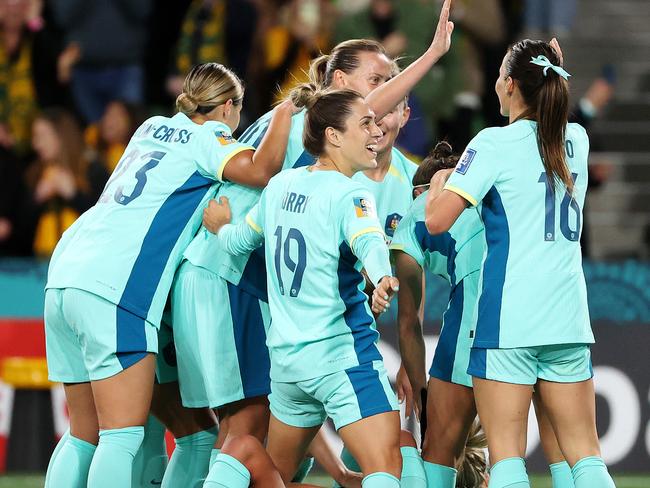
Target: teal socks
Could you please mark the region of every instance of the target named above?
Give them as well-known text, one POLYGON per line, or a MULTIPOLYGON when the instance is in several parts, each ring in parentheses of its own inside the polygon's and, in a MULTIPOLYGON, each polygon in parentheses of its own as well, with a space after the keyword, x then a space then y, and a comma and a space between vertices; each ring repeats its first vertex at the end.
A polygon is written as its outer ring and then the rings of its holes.
POLYGON ((89 470, 97 447, 87 442, 72 436, 68 432, 62 438, 53 453, 48 467, 45 484, 45 488, 56 488, 60 487, 73 488, 86 488, 88 482, 89 470))
POLYGON ((362 488, 401 488, 400 480, 390 474, 382 472, 377 472, 369 475, 363 478, 362 483, 362 488))
POLYGON ((152 415, 149 415, 144 430, 144 438, 133 462, 132 475, 132 488, 150 488, 162 482, 168 462, 168 457, 166 448, 165 437, 166 427, 152 415))
POLYGON ((456 482, 457 470, 454 468, 424 461, 423 464, 426 475, 427 483, 427 488, 455 488, 456 482))
POLYGON ((211 452, 217 437, 217 427, 176 439, 175 443, 176 445, 163 479, 162 488, 174 488, 178 487, 195 488, 200 488, 209 471, 210 459, 211 452))
POLYGON ((314 463, 314 457, 306 457, 299 466, 297 471, 292 481, 292 482, 297 483, 302 483, 306 478, 313 467, 314 463))
POLYGON ((575 488, 615 488, 615 485, 610 475, 604 462, 600 457, 593 456, 581 459, 573 466, 572 471, 575 488))
POLYGON ((566 461, 561 461, 563 462, 554 463, 549 466, 552 478, 552 488, 574 488, 574 484, 573 477, 571 469, 569 465, 566 461))
POLYGON ((403 461, 401 476, 401 488, 427 488, 427 479, 422 459, 418 450, 414 447, 403 447, 400 449, 403 461))
POLYGON ((88 486, 95 488, 131 487, 133 462, 144 437, 144 426, 136 426, 118 429, 100 430, 98 446, 93 457, 88 476, 88 486))
POLYGON ((235 458, 226 454, 220 453, 217 458, 208 475, 203 486, 205 488, 248 488, 250 483, 250 474, 247 468, 235 458))
POLYGON ((216 461, 218 456, 220 453, 220 449, 214 448, 213 448, 210 455, 209 462, 209 469, 213 469, 212 468, 216 461))
POLYGON ((505 458, 493 465, 490 471, 490 480, 489 482, 490 488, 530 488, 530 484, 526 470, 524 459, 519 457, 505 458))

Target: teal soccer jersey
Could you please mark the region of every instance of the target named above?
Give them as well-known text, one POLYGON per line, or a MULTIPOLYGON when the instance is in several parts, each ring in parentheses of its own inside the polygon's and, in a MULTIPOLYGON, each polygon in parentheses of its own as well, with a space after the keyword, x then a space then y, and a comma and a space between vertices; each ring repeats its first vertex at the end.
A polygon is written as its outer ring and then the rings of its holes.
MULTIPOLYGON (((203 227, 185 252, 185 258, 193 264, 211 271, 235 285, 241 285, 245 290, 263 300, 267 300, 263 256, 263 250, 257 250, 249 255, 234 256, 224 252, 215 236, 203 227)), ((219 189, 216 198, 225 197, 229 199, 232 216, 232 222, 236 223, 243 220, 250 209, 258 202, 262 190, 226 181, 219 189)), ((282 170, 313 164, 314 158, 303 148, 302 135, 306 111, 302 110, 292 117, 291 126, 287 149, 283 163, 282 170)), ((243 144, 249 144, 254 147, 258 148, 270 124, 272 111, 261 117, 246 130, 238 140, 243 144)))
POLYGON ((559 184, 555 192, 548 182, 537 144, 536 122, 521 120, 503 128, 489 128, 481 131, 470 143, 444 188, 460 195, 479 209, 485 227, 487 250, 482 269, 475 348, 509 348, 545 345, 593 342, 587 303, 587 297, 579 238, 582 230, 582 214, 587 186, 588 138, 583 128, 576 124, 567 124, 565 145, 567 162, 575 183, 572 196, 559 184))
POLYGON ((293 382, 310 379, 382 359, 375 344, 379 336, 363 290, 364 279, 360 271, 364 266, 375 285, 382 276, 391 274, 385 238, 376 214, 373 196, 360 184, 336 171, 313 171, 309 168, 297 168, 282 172, 273 178, 263 193, 258 205, 251 210, 243 224, 225 226, 218 235, 225 248, 234 253, 240 253, 259 245, 264 237, 267 279, 272 322, 266 339, 271 353, 271 377, 274 381, 293 382), (253 237, 240 238, 246 232, 253 237))
POLYGON ((368 188, 376 199, 378 217, 389 242, 393 237, 398 224, 413 202, 412 179, 417 169, 417 165, 404 156, 398 149, 393 148, 391 165, 383 181, 379 182, 369 178, 362 172, 357 172, 352 179, 358 181, 368 188))
MULTIPOLYGON (((201 222, 202 210, 209 198, 213 196, 216 182, 221 181, 224 166, 234 155, 253 148, 233 140, 229 127, 222 123, 211 121, 198 126, 186 116, 180 113, 171 118, 159 116, 150 118, 136 131, 96 205, 86 212, 66 233, 55 251, 49 270, 47 288, 78 288, 95 294, 158 326, 175 271, 183 252, 194 236, 201 222)), ((128 341, 134 338, 118 336, 118 341, 128 341)))
POLYGON ((468 209, 463 212, 448 232, 437 235, 431 235, 426 228, 425 221, 425 210, 427 191, 417 198, 402 220, 389 248, 402 251, 414 258, 423 269, 427 269, 433 273, 447 279, 453 287, 468 275, 480 270, 485 248, 484 230, 478 211, 474 209, 468 209))

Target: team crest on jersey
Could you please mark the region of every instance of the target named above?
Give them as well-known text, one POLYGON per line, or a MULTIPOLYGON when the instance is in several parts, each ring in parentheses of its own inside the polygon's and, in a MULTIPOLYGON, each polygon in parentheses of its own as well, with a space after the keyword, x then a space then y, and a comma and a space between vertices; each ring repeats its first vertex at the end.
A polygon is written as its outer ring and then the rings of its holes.
POLYGON ((461 157, 461 158, 457 164, 455 171, 458 173, 465 175, 467 171, 473 160, 476 154, 476 150, 469 148, 468 147, 461 157))
POLYGON ((371 202, 367 199, 363 197, 354 197, 353 200, 357 218, 367 217, 371 217, 375 216, 375 212, 371 202))
POLYGON ((402 218, 401 214, 396 213, 392 213, 387 216, 385 223, 385 232, 388 237, 393 237, 398 225, 402 218))
POLYGON ((218 140, 221 145, 227 145, 235 142, 235 140, 231 135, 226 132, 222 131, 215 131, 215 135, 216 135, 218 140))

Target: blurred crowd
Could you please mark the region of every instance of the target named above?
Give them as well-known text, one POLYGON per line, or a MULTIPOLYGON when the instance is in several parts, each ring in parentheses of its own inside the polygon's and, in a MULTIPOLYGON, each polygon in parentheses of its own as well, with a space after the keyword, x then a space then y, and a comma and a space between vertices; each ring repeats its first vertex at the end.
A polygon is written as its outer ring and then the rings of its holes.
MULTIPOLYGON (((49 257, 62 232, 85 210, 95 203, 136 127, 151 113, 172 113, 175 97, 182 89, 184 76, 194 64, 210 61, 223 63, 234 69, 247 85, 241 129, 255 120, 295 84, 305 80, 310 60, 344 39, 366 37, 381 40, 391 55, 399 56, 405 66, 428 47, 438 18, 439 0, 176 0, 169 2, 143 0, 0 0, 0 255, 49 257)), ((455 0, 452 16, 456 26, 452 49, 410 95, 411 119, 397 144, 416 159, 425 155, 436 140, 444 138, 460 150, 482 126, 503 124, 493 87, 497 71, 508 44, 524 33, 543 38, 568 36, 575 11, 575 0, 455 0)), ((608 100, 608 82, 595 95, 608 100)), ((592 117, 600 102, 584 107, 592 117)))

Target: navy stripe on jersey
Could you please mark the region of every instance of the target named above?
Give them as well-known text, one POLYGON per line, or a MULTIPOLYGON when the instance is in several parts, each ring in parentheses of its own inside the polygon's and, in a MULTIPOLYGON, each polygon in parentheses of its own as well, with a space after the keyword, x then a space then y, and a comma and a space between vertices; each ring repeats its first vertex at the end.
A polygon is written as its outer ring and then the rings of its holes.
POLYGON ((481 213, 485 228, 487 248, 487 253, 483 267, 482 288, 479 303, 478 317, 475 342, 476 347, 499 347, 501 305, 503 297, 503 290, 509 250, 509 228, 505 211, 499 193, 493 185, 484 198, 481 213))
POLYGON ((297 168, 311 165, 315 163, 316 159, 313 155, 312 155, 306 150, 303 151, 303 152, 293 165, 293 168, 297 168))
POLYGON ((360 272, 355 269, 357 258, 346 243, 342 243, 339 248, 340 257, 337 270, 340 296, 346 307, 343 317, 346 323, 351 330, 353 337, 355 350, 359 364, 362 364, 383 359, 375 344, 379 336, 378 332, 371 327, 374 321, 373 317, 366 311, 367 296, 358 287, 365 280, 360 272))
POLYGON ((425 221, 417 221, 415 227, 415 235, 420 246, 423 251, 438 252, 447 258, 447 270, 452 287, 456 286, 455 266, 456 250, 456 241, 452 238, 450 233, 446 232, 442 234, 435 235, 431 235, 426 228, 425 221))
POLYGON ((238 139, 239 142, 244 143, 248 143, 259 126, 265 123, 268 126, 270 118, 271 117, 263 116, 258 119, 250 126, 246 129, 238 139))
POLYGON ((231 283, 227 283, 235 343, 244 398, 249 398, 270 393, 270 364, 269 351, 265 344, 266 336, 259 300, 254 296, 247 293, 231 283))
POLYGON ((250 253, 249 258, 243 271, 238 286, 248 293, 263 301, 268 303, 268 293, 266 276, 265 255, 264 244, 250 253))
POLYGON ((214 181, 204 177, 197 171, 168 197, 156 214, 145 236, 118 305, 117 338, 117 352, 125 352, 142 351, 146 343, 144 339, 144 321, 148 315, 150 307, 171 253, 183 231, 214 181), (120 308, 131 310, 143 320, 139 327, 129 318, 119 312, 120 308), (140 329, 137 333, 133 328, 140 329))
POLYGON ((436 349, 430 372, 430 375, 447 382, 451 382, 452 378, 459 335, 463 316, 464 294, 464 282, 462 281, 452 289, 449 306, 445 312, 443 318, 443 326, 436 349))
POLYGON ((470 360, 467 372, 469 375, 485 379, 487 378, 487 349, 481 348, 472 348, 470 352, 470 360))
POLYGON ((269 125, 267 124, 257 135, 256 139, 250 144, 256 149, 257 149, 261 143, 262 140, 266 133, 267 133, 269 125))
POLYGON ((362 419, 379 413, 392 411, 392 407, 389 401, 379 376, 379 372, 373 368, 373 363, 366 363, 345 370, 355 393, 361 416, 362 419))

